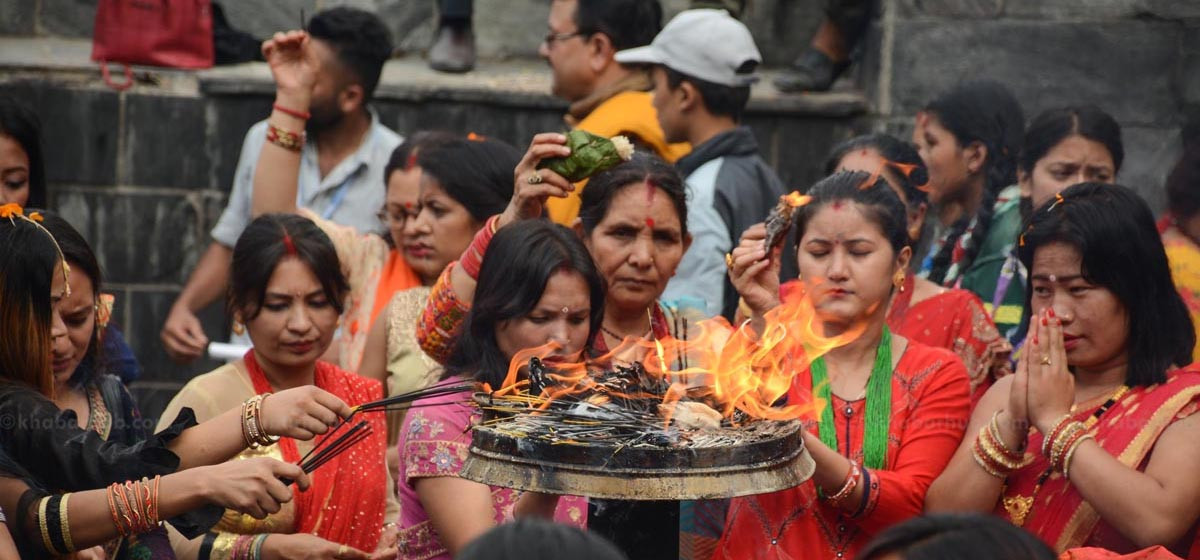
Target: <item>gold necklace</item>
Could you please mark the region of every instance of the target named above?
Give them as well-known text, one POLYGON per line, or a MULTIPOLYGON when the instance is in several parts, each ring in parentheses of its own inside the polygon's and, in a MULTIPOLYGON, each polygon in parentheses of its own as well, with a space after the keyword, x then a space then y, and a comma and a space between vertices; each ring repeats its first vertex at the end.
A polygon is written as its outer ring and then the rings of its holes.
MULTIPOLYGON (((1035 499, 1043 484, 1053 472, 1053 464, 1040 475, 1034 488, 1029 496, 1018 495, 1002 498, 1002 504, 1005 510, 1009 515, 1013 524, 1019 527, 1023 526, 1034 503, 1035 499)), ((1097 423, 1101 416, 1119 401, 1129 390, 1128 386, 1122 385, 1091 415, 1084 421, 1085 431, 1090 430, 1097 423)), ((1074 413, 1075 407, 1071 407, 1074 413)))

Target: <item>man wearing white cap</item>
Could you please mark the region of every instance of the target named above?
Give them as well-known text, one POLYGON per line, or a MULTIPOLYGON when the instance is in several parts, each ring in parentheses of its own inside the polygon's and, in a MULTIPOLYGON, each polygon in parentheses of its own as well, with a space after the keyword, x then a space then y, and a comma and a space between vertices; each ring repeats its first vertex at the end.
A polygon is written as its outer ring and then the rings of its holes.
POLYGON ((669 22, 648 46, 620 51, 614 56, 619 63, 653 65, 654 92, 653 104, 668 142, 690 142, 694 150, 676 163, 689 184, 688 224, 694 240, 663 295, 663 300, 703 299, 710 314, 734 318, 738 297, 727 276, 725 254, 732 250, 748 227, 763 220, 784 192, 783 183, 759 155, 757 142, 750 128, 738 125, 750 96, 750 87, 758 78, 756 70, 762 59, 748 28, 723 10, 699 9, 684 11, 669 22))

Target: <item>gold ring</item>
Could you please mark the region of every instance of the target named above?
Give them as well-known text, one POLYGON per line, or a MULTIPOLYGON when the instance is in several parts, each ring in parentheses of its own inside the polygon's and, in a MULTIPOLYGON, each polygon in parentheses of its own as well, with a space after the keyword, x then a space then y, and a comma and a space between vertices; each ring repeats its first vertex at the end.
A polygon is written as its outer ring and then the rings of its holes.
POLYGON ((1051 359, 1049 355, 1042 355, 1040 359, 1040 364, 1045 365, 1051 365, 1052 363, 1051 359))
POLYGON ((527 183, 532 185, 539 184, 543 182, 543 177, 539 173, 535 172, 527 178, 527 183))
POLYGON ((733 267, 733 258, 731 254, 726 252, 725 256, 725 260, 727 267, 727 268, 732 269, 733 267))
POLYGON ((345 545, 341 545, 338 550, 336 555, 340 557, 344 556, 348 549, 349 548, 345 545))

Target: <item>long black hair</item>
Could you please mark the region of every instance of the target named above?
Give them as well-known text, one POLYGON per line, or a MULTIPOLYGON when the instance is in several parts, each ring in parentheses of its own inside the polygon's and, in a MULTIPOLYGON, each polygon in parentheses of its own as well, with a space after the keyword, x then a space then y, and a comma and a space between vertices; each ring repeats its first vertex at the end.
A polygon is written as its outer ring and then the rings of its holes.
POLYGON ((590 234, 608 213, 612 201, 618 193, 628 186, 635 183, 648 183, 665 192, 670 199, 678 216, 681 227, 681 233, 685 238, 688 234, 687 221, 687 193, 684 179, 676 168, 655 155, 644 152, 636 152, 631 159, 592 177, 581 195, 581 203, 579 216, 584 232, 590 234))
POLYGON ((513 189, 513 170, 521 160, 522 153, 508 143, 488 138, 442 140, 417 151, 416 162, 423 173, 437 180, 441 188, 453 199, 464 206, 477 222, 482 223, 492 216, 503 212, 512 197, 513 189))
MULTIPOLYGON (((1057 108, 1042 112, 1032 120, 1026 130, 1018 160, 1018 171, 1031 176, 1038 161, 1045 157, 1047 153, 1067 138, 1077 136, 1100 143, 1108 150, 1114 165, 1114 173, 1120 172, 1124 157, 1124 152, 1121 128, 1114 118, 1095 105, 1082 105, 1057 108)), ((1022 196, 1021 205, 1021 215, 1026 218, 1032 214, 1032 200, 1022 196)))
POLYGON ((919 517, 891 527, 880 533, 859 552, 857 560, 880 560, 894 556, 907 560, 935 560, 965 558, 976 560, 1053 560, 1057 557, 1049 547, 1030 533, 994 516, 975 513, 965 514, 941 514, 919 517))
POLYGON ((29 175, 28 180, 29 198, 24 206, 28 208, 46 208, 47 190, 45 172, 45 164, 41 140, 41 126, 38 116, 33 110, 9 96, 0 96, 0 135, 12 137, 25 152, 29 161, 29 175))
POLYGON ((829 176, 815 184, 807 193, 813 199, 797 211, 796 222, 799 238, 803 236, 809 221, 824 207, 838 201, 846 201, 853 202, 863 207, 864 214, 868 219, 878 225, 896 254, 911 244, 907 229, 907 211, 899 197, 882 176, 876 176, 873 183, 866 183, 873 177, 871 173, 860 171, 841 171, 829 176))
MULTIPOLYGON (((1187 308, 1175 288, 1163 245, 1150 208, 1134 191, 1119 185, 1096 183, 1080 183, 1061 192, 1061 200, 1049 199, 1035 210, 1018 244, 1018 255, 1032 276, 1034 255, 1038 249, 1048 244, 1058 242, 1074 247, 1082 257, 1081 273, 1088 282, 1111 291, 1124 307, 1128 315, 1128 368, 1126 384, 1132 386, 1148 386, 1165 381, 1169 367, 1190 364, 1196 336, 1187 308)), ((1031 311, 1032 289, 1027 289, 1025 299, 1026 322, 1033 315, 1031 311)))
POLYGON ((227 304, 230 315, 241 314, 242 321, 253 320, 261 310, 270 279, 280 261, 286 256, 293 255, 307 265, 318 280, 326 297, 339 315, 343 312, 349 285, 342 271, 335 247, 326 234, 309 219, 294 214, 264 214, 251 222, 236 242, 233 253, 227 304))
POLYGON ((588 285, 591 306, 588 339, 589 343, 600 327, 604 311, 605 284, 590 255, 577 235, 569 229, 544 220, 528 220, 509 225, 497 231, 489 246, 482 263, 472 306, 461 333, 447 362, 445 377, 461 375, 499 388, 508 370, 510 358, 501 351, 495 337, 495 329, 500 322, 525 316, 537 306, 551 277, 561 270, 578 272, 588 285))
POLYGON ((985 181, 981 204, 974 215, 966 215, 950 226, 945 243, 933 258, 928 278, 936 283, 949 284, 957 278, 947 278, 955 248, 974 220, 975 224, 971 238, 959 263, 959 274, 966 272, 978 254, 990 228, 996 202, 1000 191, 1016 182, 1016 163, 1021 144, 1024 127, 1023 111, 1012 92, 1005 85, 989 80, 979 80, 962 84, 941 95, 924 108, 924 112, 935 117, 953 135, 960 146, 966 146, 977 141, 987 149, 987 155, 983 169, 985 181))
MULTIPOLYGON (((100 265, 90 246, 82 236, 68 221, 53 213, 41 211, 43 218, 42 224, 58 242, 64 258, 70 265, 72 274, 83 274, 88 277, 92 284, 94 304, 98 304, 102 281, 102 274, 100 265)), ((82 362, 77 367, 70 380, 71 385, 79 387, 87 384, 99 371, 98 365, 102 365, 101 325, 96 320, 88 348, 82 362)))

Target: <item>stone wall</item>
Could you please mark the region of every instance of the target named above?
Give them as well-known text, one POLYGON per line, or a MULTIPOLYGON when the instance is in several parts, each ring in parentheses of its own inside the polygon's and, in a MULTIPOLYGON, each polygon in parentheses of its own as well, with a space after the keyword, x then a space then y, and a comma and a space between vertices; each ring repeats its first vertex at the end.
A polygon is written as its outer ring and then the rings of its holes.
MULTIPOLYGON (((221 4, 233 27, 264 39, 277 31, 298 27, 302 12, 307 17, 320 10, 338 5, 349 5, 378 12, 392 30, 401 50, 406 53, 422 53, 432 40, 436 14, 435 0, 221 0, 221 4)), ((545 34, 549 0, 475 0, 475 25, 480 55, 487 58, 535 57, 538 46, 545 34)), ((50 36, 72 38, 90 38, 97 0, 7 0, 0 4, 0 35, 50 36)), ((816 2, 793 0, 753 0, 746 18, 770 64, 782 64, 793 59, 821 16, 816 2)), ((688 7, 688 0, 661 0, 668 17, 688 7)))
POLYGON ((1094 103, 1111 114, 1121 123, 1127 159, 1118 180, 1140 192, 1157 212, 1165 203, 1162 183, 1181 153, 1179 133, 1186 114, 1200 108, 1200 2, 1159 0, 899 0, 887 4, 875 25, 863 78, 878 114, 880 126, 907 136, 911 128, 912 115, 941 91, 961 81, 987 77, 1008 84, 1020 100, 1028 120, 1044 110, 1069 104, 1094 103))
MULTIPOLYGON (((133 89, 119 93, 104 86, 86 61, 86 42, 0 39, 0 92, 28 101, 43 120, 51 205, 73 223, 95 248, 105 274, 105 289, 118 297, 113 319, 122 327, 146 372, 133 388, 146 413, 153 418, 186 380, 217 365, 207 360, 184 367, 172 363, 162 349, 158 334, 170 307, 210 239, 208 233, 223 209, 246 129, 269 113, 274 90, 267 68, 260 63, 194 73, 159 70, 138 72, 139 82, 133 89), (21 48, 60 54, 15 70, 8 55, 21 48)), ((389 62, 374 103, 383 123, 402 133, 425 129, 477 132, 524 147, 535 132, 563 129, 564 103, 548 95, 549 81, 539 63, 481 73, 474 78, 419 74, 425 65, 417 59, 389 62)), ((828 146, 869 127, 859 116, 867 107, 860 96, 844 94, 807 98, 771 98, 755 94, 747 119, 759 137, 765 155, 789 184, 799 186, 815 181, 828 146)), ((223 341, 229 325, 219 304, 201 314, 209 338, 223 341)))

